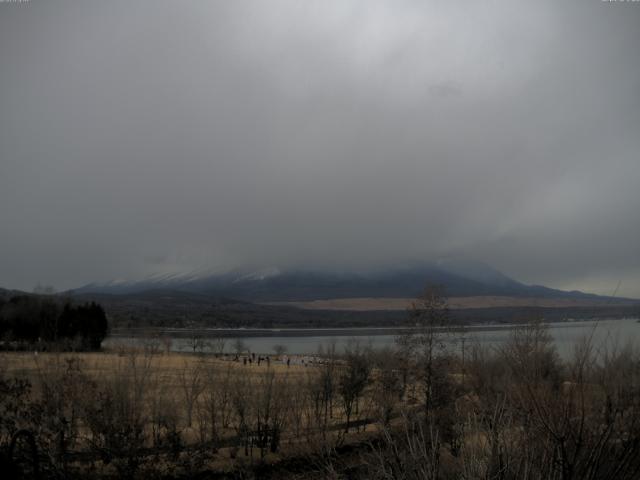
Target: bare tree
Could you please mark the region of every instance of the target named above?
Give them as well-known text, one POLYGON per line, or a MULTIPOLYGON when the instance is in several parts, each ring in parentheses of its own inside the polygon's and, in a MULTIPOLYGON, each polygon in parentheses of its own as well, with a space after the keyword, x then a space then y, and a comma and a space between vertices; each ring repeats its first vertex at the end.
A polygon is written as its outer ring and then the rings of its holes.
POLYGON ((193 332, 189 337, 187 343, 190 348, 194 354, 197 353, 202 353, 207 348, 208 344, 205 338, 193 332))
POLYGON ((347 349, 345 354, 346 360, 346 366, 342 371, 339 381, 339 392, 341 396, 346 419, 345 432, 349 431, 351 417, 353 412, 358 412, 358 401, 369 381, 371 368, 367 355, 357 344, 347 349))
POLYGON ((147 353, 141 357, 131 354, 121 359, 111 376, 102 378, 100 383, 87 390, 86 399, 83 403, 84 415, 83 419, 89 433, 89 443, 92 449, 106 460, 114 464, 120 477, 132 478, 144 460, 141 452, 146 442, 145 426, 149 421, 148 410, 146 406, 147 395, 149 395, 153 376, 153 356, 147 353))
POLYGON ((163 335, 160 339, 162 344, 164 348, 164 353, 167 355, 171 353, 172 345, 173 345, 173 341, 171 337, 167 335, 163 335))
POLYGON ((211 349, 216 356, 220 356, 224 354, 225 347, 228 340, 224 336, 217 335, 212 338, 209 343, 211 349))
POLYGON ((385 427, 389 424, 395 408, 402 396, 403 391, 401 366, 396 354, 391 349, 387 349, 376 352, 375 363, 376 375, 373 392, 373 400, 378 410, 377 414, 381 422, 385 427))
POLYGON ((188 427, 192 426, 193 411, 195 405, 203 390, 203 381, 202 377, 203 369, 202 365, 198 363, 194 365, 189 365, 189 363, 185 362, 184 366, 179 373, 178 378, 185 402, 184 404, 186 416, 186 423, 188 427))
POLYGON ((233 348, 237 355, 240 355, 246 351, 247 349, 245 342, 240 338, 236 338, 233 343, 233 348))
POLYGON ((286 353, 288 349, 287 348, 285 345, 279 344, 275 344, 272 349, 277 357, 280 357, 286 353))
POLYGON ((428 415, 432 410, 435 397, 434 387, 436 372, 434 367, 437 359, 443 352, 445 347, 443 339, 444 327, 449 326, 448 305, 442 286, 428 286, 420 297, 413 302, 409 310, 409 317, 414 329, 397 338, 397 343, 404 355, 414 359, 416 377, 421 382, 423 389, 423 399, 425 411, 428 415))

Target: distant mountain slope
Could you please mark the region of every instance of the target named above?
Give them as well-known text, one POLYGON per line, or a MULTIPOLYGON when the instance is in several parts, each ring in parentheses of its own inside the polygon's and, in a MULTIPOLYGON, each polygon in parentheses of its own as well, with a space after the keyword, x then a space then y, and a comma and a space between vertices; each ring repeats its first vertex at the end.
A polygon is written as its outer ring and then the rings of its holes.
POLYGON ((557 298, 578 298, 600 300, 605 303, 609 298, 578 292, 567 292, 540 286, 525 285, 482 263, 463 259, 445 259, 434 262, 423 262, 372 273, 341 273, 297 270, 287 271, 272 269, 255 272, 231 272, 223 274, 190 274, 154 276, 141 281, 129 282, 117 281, 104 284, 91 284, 75 290, 73 294, 131 294, 154 290, 168 290, 206 295, 218 298, 226 297, 251 302, 290 302, 364 297, 375 298, 410 298, 418 296, 427 284, 443 285, 447 295, 453 297, 490 296, 557 298))

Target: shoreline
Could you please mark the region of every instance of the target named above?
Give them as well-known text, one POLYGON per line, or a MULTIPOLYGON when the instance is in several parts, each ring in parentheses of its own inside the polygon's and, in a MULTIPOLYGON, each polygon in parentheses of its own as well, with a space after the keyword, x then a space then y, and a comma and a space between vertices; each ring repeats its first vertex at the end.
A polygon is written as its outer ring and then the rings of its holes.
MULTIPOLYGON (((386 335, 398 335, 420 330, 419 327, 359 327, 303 328, 178 328, 167 328, 136 327, 132 328, 118 328, 111 331, 107 338, 146 338, 163 337, 186 338, 194 337, 217 338, 257 338, 280 337, 322 337, 331 336, 342 337, 346 336, 363 337, 386 335)), ((465 332, 500 331, 526 327, 530 324, 516 323, 507 324, 477 324, 443 327, 435 327, 444 332, 465 332)), ((631 320, 640 321, 635 317, 627 317, 623 318, 615 318, 555 321, 541 323, 552 328, 568 328, 608 322, 631 320)))

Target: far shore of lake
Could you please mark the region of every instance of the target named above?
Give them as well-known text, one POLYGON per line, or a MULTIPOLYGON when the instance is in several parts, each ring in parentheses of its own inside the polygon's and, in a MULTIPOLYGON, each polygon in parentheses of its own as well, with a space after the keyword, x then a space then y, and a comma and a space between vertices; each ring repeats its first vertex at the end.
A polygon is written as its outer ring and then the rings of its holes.
MULTIPOLYGON (((344 336, 365 337, 383 335, 399 335, 419 330, 421 327, 398 327, 393 326, 389 327, 302 328, 202 328, 198 327, 162 328, 147 327, 113 328, 108 337, 144 337, 148 338, 168 336, 178 338, 186 338, 195 336, 212 338, 221 337, 235 338, 256 337, 300 337, 331 336, 344 336)), ((451 332, 484 332, 508 330, 524 327, 528 324, 518 323, 497 324, 474 324, 437 327, 438 329, 451 332)), ((573 328, 619 321, 640 320, 633 318, 611 318, 609 319, 568 319, 564 321, 548 322, 541 323, 554 328, 573 328)))

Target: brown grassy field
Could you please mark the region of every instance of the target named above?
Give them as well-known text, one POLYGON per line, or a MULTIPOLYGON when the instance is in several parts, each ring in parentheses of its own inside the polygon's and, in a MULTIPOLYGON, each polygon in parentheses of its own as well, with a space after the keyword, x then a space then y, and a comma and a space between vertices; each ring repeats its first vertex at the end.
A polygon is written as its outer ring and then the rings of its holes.
MULTIPOLYGON (((522 297, 496 296, 474 296, 470 297, 452 297, 448 299, 448 308, 455 309, 490 308, 511 307, 533 307, 556 308, 583 307, 595 307, 604 305, 602 300, 563 298, 554 299, 550 298, 522 297)), ((293 306, 298 308, 314 310, 371 311, 398 311, 408 309, 415 300, 411 298, 343 298, 341 299, 331 299, 295 302, 270 302, 271 305, 293 306)), ((619 306, 615 302, 607 306, 619 306)))
POLYGON ((241 358, 196 354, 163 353, 157 348, 86 353, 0 352, 0 455, 19 430, 33 433, 42 463, 53 472, 52 478, 190 478, 199 474, 206 478, 391 478, 448 480, 486 478, 545 480, 551 478, 570 480, 584 479, 635 480, 640 469, 640 354, 632 348, 578 345, 574 358, 561 362, 544 324, 514 330, 512 337, 501 350, 471 346, 461 358, 440 343, 437 331, 426 329, 385 352, 356 347, 340 356, 330 351, 316 364, 244 363, 241 358))
MULTIPOLYGON (((187 354, 150 352, 130 349, 118 351, 91 353, 0 352, 0 377, 26 379, 31 385, 30 398, 39 402, 52 402, 60 415, 72 421, 73 439, 68 446, 72 456, 92 451, 96 436, 96 427, 91 425, 91 415, 103 415, 125 433, 131 424, 141 425, 141 438, 130 438, 119 432, 115 437, 132 444, 130 448, 147 449, 145 461, 152 457, 154 462, 170 462, 166 457, 172 436, 178 436, 186 457, 194 450, 205 459, 198 467, 222 472, 236 467, 237 459, 258 459, 263 463, 279 462, 286 458, 309 455, 320 449, 319 442, 334 445, 360 441, 376 428, 369 422, 361 421, 372 412, 371 396, 367 395, 357 413, 351 414, 350 422, 358 426, 345 433, 345 415, 336 397, 329 411, 312 399, 325 366, 292 364, 288 366, 273 356, 271 362, 243 362, 242 357, 187 354), (275 428, 278 432, 277 448, 270 449, 269 442, 260 439, 261 435, 271 435, 275 428)), ((103 472, 122 474, 96 457, 103 472)), ((332 369, 340 368, 341 362, 335 358, 332 369)), ((101 425, 102 430, 110 431, 109 425, 101 425)), ((117 454, 128 455, 111 446, 117 454)))
MULTIPOLYGON (((64 367, 71 361, 80 362, 83 372, 96 379, 113 376, 116 372, 120 372, 127 367, 136 351, 132 349, 123 349, 120 351, 69 353, 0 352, 0 360, 4 374, 12 376, 23 376, 32 380, 36 381, 52 369, 64 367)), ((288 367, 275 358, 270 367, 264 362, 259 366, 255 363, 248 367, 239 362, 232 361, 233 356, 218 358, 213 356, 195 355, 171 352, 170 354, 155 354, 150 357, 150 374, 157 375, 165 381, 164 388, 169 389, 175 387, 175 376, 182 370, 187 369, 204 368, 218 371, 228 369, 244 375, 256 376, 271 370, 278 375, 286 375, 292 378, 304 375, 307 369, 300 365, 292 365, 288 367)), ((138 359, 144 358, 144 353, 140 351, 138 359)))

